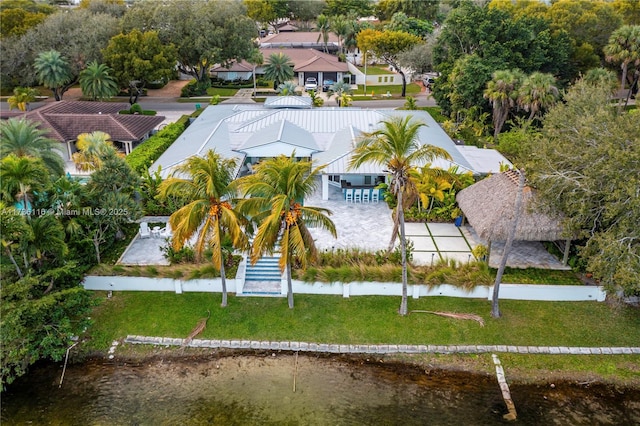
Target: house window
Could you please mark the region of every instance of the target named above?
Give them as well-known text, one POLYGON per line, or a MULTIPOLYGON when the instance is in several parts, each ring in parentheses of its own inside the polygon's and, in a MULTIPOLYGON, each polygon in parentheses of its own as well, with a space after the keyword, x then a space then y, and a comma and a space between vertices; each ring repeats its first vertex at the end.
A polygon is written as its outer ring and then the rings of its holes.
POLYGON ((384 82, 387 83, 388 81, 388 76, 385 76, 384 78, 384 82))
POLYGON ((367 175, 365 175, 364 178, 364 184, 367 185, 371 185, 371 176, 367 175))
POLYGON ((382 82, 382 78, 380 75, 378 78, 378 83, 381 83, 382 82))
POLYGON ((390 76, 390 82, 393 83, 394 81, 394 76, 390 76))

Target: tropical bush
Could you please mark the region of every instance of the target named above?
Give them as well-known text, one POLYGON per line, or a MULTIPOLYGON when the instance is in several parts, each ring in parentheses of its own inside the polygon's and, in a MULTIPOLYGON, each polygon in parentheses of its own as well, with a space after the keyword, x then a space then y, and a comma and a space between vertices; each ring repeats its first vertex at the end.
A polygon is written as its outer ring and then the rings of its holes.
POLYGON ((125 159, 131 168, 141 175, 149 168, 183 132, 189 124, 189 116, 183 116, 177 121, 168 125, 145 141, 133 150, 125 159))

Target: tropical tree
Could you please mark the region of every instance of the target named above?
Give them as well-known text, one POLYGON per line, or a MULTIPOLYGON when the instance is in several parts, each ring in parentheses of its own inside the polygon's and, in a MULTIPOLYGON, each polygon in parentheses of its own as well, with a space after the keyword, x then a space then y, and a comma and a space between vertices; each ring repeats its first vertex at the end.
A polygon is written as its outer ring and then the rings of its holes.
POLYGON ((595 86, 609 87, 612 97, 616 93, 618 89, 618 85, 617 76, 614 71, 603 68, 593 68, 588 71, 584 76, 583 80, 588 84, 595 86))
POLYGON ((28 223, 32 231, 33 239, 29 244, 25 245, 24 249, 25 269, 28 269, 32 265, 39 270, 46 263, 53 264, 57 261, 61 260, 68 254, 68 248, 65 242, 65 232, 63 226, 53 214, 44 214, 32 218, 28 223))
POLYGON ((135 29, 127 34, 120 34, 112 38, 103 52, 105 62, 113 69, 113 76, 121 87, 128 87, 130 95, 129 103, 133 104, 137 102, 142 90, 148 82, 165 79, 169 80, 173 75, 177 56, 175 46, 171 43, 163 43, 155 30, 144 32, 135 29))
POLYGON ((9 206, 0 200, 0 242, 2 246, 3 253, 9 258, 14 267, 19 278, 24 278, 24 273, 18 264, 15 258, 14 253, 18 254, 18 249, 26 245, 29 241, 33 239, 33 235, 31 229, 26 222, 25 215, 17 214, 16 210, 13 206, 9 206))
POLYGON ((296 84, 291 81, 286 81, 288 82, 283 83, 278 86, 277 91, 280 96, 294 96, 298 95, 296 88, 297 88, 296 84))
POLYGON ((220 271, 222 286, 222 307, 227 307, 227 293, 223 244, 226 235, 230 236, 233 246, 244 250, 248 245, 248 239, 242 228, 245 219, 231 205, 235 194, 231 184, 236 166, 236 159, 225 159, 211 149, 204 158, 195 156, 188 158, 185 163, 175 169, 174 175, 161 183, 159 193, 161 197, 178 196, 186 198, 190 202, 171 215, 169 222, 173 231, 172 245, 175 250, 179 250, 197 232, 195 251, 200 258, 209 246, 212 250, 212 264, 220 271), (185 177, 175 177, 180 175, 185 177))
POLYGON ((27 111, 29 107, 29 103, 35 101, 36 97, 39 93, 37 89, 30 87, 16 87, 13 91, 14 95, 7 99, 10 109, 16 108, 22 111, 27 111))
POLYGON ((0 162, 0 183, 3 196, 9 199, 14 199, 22 203, 23 210, 29 212, 29 199, 32 198, 33 192, 43 188, 48 179, 48 175, 47 171, 39 159, 28 157, 18 157, 11 153, 0 162))
POLYGON ((46 132, 38 128, 37 124, 26 119, 20 119, 12 118, 5 121, 0 121, 0 133, 2 140, 2 144, 0 144, 0 159, 12 154, 18 157, 31 157, 41 159, 44 165, 55 175, 63 175, 65 167, 59 148, 59 143, 52 139, 46 138, 46 132))
POLYGON ((555 85, 557 80, 550 74, 535 72, 523 80, 518 92, 517 102, 524 110, 530 112, 528 120, 532 120, 542 109, 547 109, 555 103, 559 97, 559 90, 555 85))
POLYGON ((291 266, 294 262, 305 268, 308 262, 316 258, 317 250, 313 238, 307 226, 326 229, 336 238, 335 226, 329 217, 331 213, 328 209, 303 205, 303 200, 314 192, 322 167, 312 168, 311 161, 297 161, 294 153, 289 157, 282 155, 264 160, 254 166, 255 173, 238 179, 237 183, 247 198, 240 201, 239 208, 257 223, 258 227, 250 252, 250 260, 254 265, 266 253, 280 252, 279 268, 281 272, 286 272, 288 288, 287 295, 289 308, 293 309, 294 305, 291 275, 291 266))
POLYGON ((110 135, 101 131, 97 131, 90 133, 83 133, 78 135, 76 145, 78 151, 72 154, 72 158, 78 170, 85 171, 92 171, 101 167, 103 158, 108 154, 117 152, 116 148, 110 141, 110 135))
POLYGON ((340 54, 344 54, 344 43, 345 39, 351 30, 350 28, 351 26, 350 22, 344 15, 340 15, 331 18, 330 23, 330 28, 338 37, 339 48, 340 50, 340 54))
POLYGON ((425 124, 416 120, 411 116, 395 117, 381 122, 382 127, 373 132, 365 134, 357 144, 349 164, 351 168, 356 168, 365 163, 372 163, 382 165, 388 170, 391 176, 391 190, 398 200, 395 212, 395 216, 400 232, 402 268, 402 300, 399 311, 400 315, 407 315, 407 256, 404 220, 404 210, 406 206, 403 197, 409 187, 415 185, 410 178, 413 168, 421 163, 431 163, 437 158, 450 159, 450 155, 443 149, 432 145, 422 144, 419 140, 419 131, 425 124))
POLYGON ((264 63, 264 59, 263 55, 259 49, 254 49, 248 59, 247 58, 248 62, 252 64, 253 70, 252 68, 253 88, 253 96, 255 99, 257 90, 256 83, 256 66, 260 66, 264 63))
POLYGON ((293 64, 288 56, 281 52, 272 54, 267 58, 264 70, 265 79, 266 78, 274 81, 274 89, 276 89, 280 84, 290 80, 294 77, 293 64))
MULTIPOLYGON (((628 64, 640 65, 640 25, 624 25, 613 32, 610 37, 608 44, 604 47, 605 59, 610 62, 620 63, 622 73, 620 90, 624 91, 627 80, 628 64)), ((619 104, 619 112, 621 105, 619 104)))
POLYGON ((329 33, 331 28, 331 24, 329 19, 326 15, 322 14, 317 17, 316 28, 319 33, 317 42, 318 41, 322 40, 323 44, 323 51, 328 54, 328 45, 329 33))
POLYGON ((79 81, 84 96, 86 96, 95 101, 98 100, 108 99, 114 96, 119 92, 119 88, 115 78, 111 75, 113 71, 106 64, 98 64, 97 61, 92 61, 84 70, 80 72, 79 81))
POLYGON ((400 64, 400 57, 402 53, 408 51, 416 45, 422 43, 422 39, 414 35, 401 31, 379 31, 371 29, 366 29, 357 34, 357 44, 363 52, 371 52, 378 58, 394 68, 400 75, 402 79, 402 97, 406 96, 406 76, 400 64))
POLYGON ((484 97, 492 104, 493 108, 494 140, 497 140, 499 134, 506 120, 511 109, 515 107, 518 94, 518 90, 524 76, 519 70, 500 70, 493 73, 492 79, 487 83, 487 87, 484 93, 484 97))
POLYGON ((34 65, 35 70, 40 83, 52 90, 54 96, 56 101, 62 100, 63 93, 72 85, 74 81, 69 64, 61 55, 58 51, 50 50, 39 54, 35 60, 34 65))

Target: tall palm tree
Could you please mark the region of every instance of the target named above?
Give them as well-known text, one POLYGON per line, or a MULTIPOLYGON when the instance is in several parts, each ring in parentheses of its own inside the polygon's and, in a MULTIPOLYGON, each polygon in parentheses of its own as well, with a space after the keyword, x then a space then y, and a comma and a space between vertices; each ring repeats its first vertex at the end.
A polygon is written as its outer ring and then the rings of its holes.
POLYGON ((172 242, 174 249, 179 250, 197 232, 195 251, 200 258, 207 247, 212 247, 212 264, 220 271, 222 286, 222 307, 227 306, 227 294, 223 247, 223 239, 227 234, 235 247, 242 249, 248 247, 248 240, 242 228, 245 221, 232 206, 234 190, 231 185, 236 165, 235 159, 224 159, 214 151, 208 151, 204 158, 195 156, 188 158, 184 164, 176 168, 174 175, 161 183, 159 193, 161 197, 176 195, 187 198, 190 202, 172 214, 169 221, 173 232, 172 242), (174 176, 181 175, 185 178, 174 176))
MULTIPOLYGON (((619 62, 622 70, 620 91, 625 90, 625 84, 627 79, 628 65, 633 62, 636 66, 640 64, 640 25, 624 25, 613 32, 610 37, 608 43, 604 48, 605 58, 608 62, 619 62)), ((622 105, 619 103, 619 112, 622 105)))
POLYGON ((506 120, 511 109, 515 107, 520 83, 524 76, 519 70, 498 70, 493 73, 492 79, 488 83, 484 93, 484 97, 489 100, 493 107, 494 140, 496 140, 506 120))
POLYGON ((261 66, 264 62, 264 57, 262 53, 259 49, 254 49, 251 53, 247 61, 252 64, 253 68, 252 72, 253 80, 253 96, 255 99, 257 90, 256 83, 256 70, 257 66, 261 66))
POLYGON ((330 22, 330 29, 338 36, 338 40, 340 52, 340 54, 344 54, 344 42, 346 37, 350 30, 350 23, 348 19, 343 15, 339 15, 332 18, 330 22))
POLYGON ((8 198, 15 199, 21 202, 25 211, 29 211, 29 200, 34 192, 45 186, 49 175, 47 171, 39 159, 28 157, 18 157, 11 153, 0 162, 0 183, 3 195, 8 198))
POLYGON ((314 192, 319 174, 323 167, 312 168, 311 161, 297 161, 294 153, 289 157, 283 155, 263 160, 254 167, 255 173, 239 179, 237 183, 247 198, 240 201, 239 208, 259 224, 251 249, 250 261, 255 264, 263 254, 279 251, 280 255, 279 265, 281 273, 286 271, 288 288, 288 306, 292 309, 294 305, 291 276, 291 265, 295 261, 305 268, 308 261, 316 258, 317 254, 316 246, 307 226, 312 226, 328 230, 336 238, 335 226, 329 217, 331 213, 328 209, 303 205, 303 199, 314 192))
POLYGON ((293 64, 288 56, 281 52, 271 54, 267 60, 264 68, 265 78, 274 81, 274 90, 281 84, 294 78, 293 64))
POLYGON ((119 90, 118 84, 115 78, 111 74, 114 72, 105 64, 98 64, 97 61, 92 61, 86 68, 80 72, 79 81, 83 95, 88 97, 94 101, 108 99, 118 94, 119 90))
POLYGON ((323 42, 323 49, 325 53, 328 53, 328 42, 330 29, 331 27, 329 18, 326 15, 322 14, 317 16, 317 29, 319 33, 318 42, 321 38, 323 42))
POLYGON ((102 159, 109 153, 115 153, 117 150, 110 140, 110 135, 101 131, 95 131, 91 133, 83 133, 79 135, 76 144, 78 151, 72 154, 72 158, 78 169, 82 171, 91 171, 100 168, 102 163, 102 159))
POLYGON ((518 92, 517 102, 526 111, 530 112, 529 118, 530 122, 542 109, 546 109, 555 104, 559 96, 559 90, 555 85, 557 80, 550 74, 538 72, 534 72, 523 81, 518 92))
POLYGON ((407 267, 404 216, 405 205, 403 197, 409 186, 414 185, 410 177, 414 167, 421 163, 431 163, 437 158, 451 159, 449 153, 441 148, 432 145, 422 144, 419 140, 419 130, 425 123, 414 120, 412 116, 394 117, 381 123, 383 127, 373 132, 365 134, 357 144, 349 163, 349 168, 356 168, 366 163, 372 163, 385 166, 391 176, 391 191, 397 198, 397 203, 395 215, 400 232, 402 267, 402 300, 399 311, 400 315, 407 315, 407 267))
POLYGON ((39 129, 36 123, 25 119, 20 119, 12 118, 5 121, 0 121, 0 134, 2 141, 0 145, 0 157, 3 158, 10 154, 13 154, 19 157, 31 157, 41 159, 45 166, 55 175, 63 175, 65 167, 64 161, 58 148, 60 144, 56 141, 46 137, 46 132, 39 129))
POLYGON ((16 87, 13 91, 14 95, 7 99, 10 109, 16 108, 22 111, 27 111, 29 108, 29 103, 35 101, 36 97, 39 93, 37 89, 30 87, 16 87))
POLYGON ((70 67, 67 61, 61 55, 58 51, 51 50, 40 53, 35 60, 34 65, 36 74, 41 84, 52 90, 54 96, 56 101, 60 101, 64 92, 73 79, 70 67))

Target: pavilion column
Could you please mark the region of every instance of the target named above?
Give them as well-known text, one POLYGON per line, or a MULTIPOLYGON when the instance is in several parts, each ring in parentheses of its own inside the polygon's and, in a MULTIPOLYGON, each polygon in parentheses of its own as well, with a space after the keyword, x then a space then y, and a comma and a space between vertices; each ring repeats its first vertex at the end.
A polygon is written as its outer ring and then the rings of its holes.
POLYGON ((565 242, 565 246, 562 264, 567 266, 569 255, 571 239, 567 239, 565 242))
POLYGON ((322 185, 322 200, 326 201, 327 200, 329 199, 329 175, 327 174, 323 174, 321 175, 322 185))

